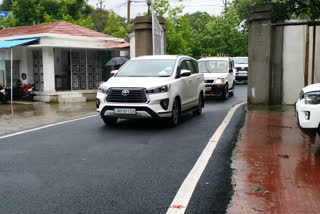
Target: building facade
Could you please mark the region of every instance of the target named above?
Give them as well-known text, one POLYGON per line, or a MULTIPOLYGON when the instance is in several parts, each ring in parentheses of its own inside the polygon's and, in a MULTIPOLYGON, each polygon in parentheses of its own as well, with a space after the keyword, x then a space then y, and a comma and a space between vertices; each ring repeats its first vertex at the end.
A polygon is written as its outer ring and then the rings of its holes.
POLYGON ((120 56, 128 56, 130 44, 121 39, 104 34, 79 26, 66 22, 56 22, 54 23, 10 28, 0 31, 0 47, 2 42, 4 44, 0 49, 0 84, 11 87, 11 77, 13 82, 13 87, 19 79, 22 83, 34 85, 36 93, 36 100, 48 102, 80 102, 95 98, 96 91, 100 83, 107 80, 109 76, 110 68, 105 66, 106 62, 113 57, 120 56), (14 41, 28 41, 20 45, 9 47, 5 42, 14 41), (13 71, 11 76, 11 66, 13 71))

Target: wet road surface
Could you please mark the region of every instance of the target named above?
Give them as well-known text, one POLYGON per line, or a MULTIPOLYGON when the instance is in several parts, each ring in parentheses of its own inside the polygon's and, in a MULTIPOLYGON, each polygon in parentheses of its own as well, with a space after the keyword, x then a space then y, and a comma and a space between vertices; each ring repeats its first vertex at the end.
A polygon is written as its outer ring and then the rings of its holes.
POLYGON ((268 109, 262 107, 249 110, 245 124, 241 132, 241 136, 237 146, 237 151, 233 167, 235 170, 233 178, 235 193, 229 207, 228 212, 233 214, 244 213, 250 213, 254 214, 261 213, 265 214, 302 213, 315 214, 320 212, 320 140, 318 137, 315 144, 310 144, 310 138, 302 132, 297 126, 297 121, 293 106, 280 109, 276 107, 268 109))
MULTIPOLYGON (((95 117, 68 123, 0 140, 0 213, 165 213, 183 181, 197 160, 209 139, 225 117, 232 105, 246 101, 246 85, 239 85, 234 97, 226 101, 218 100, 209 100, 202 115, 197 117, 186 115, 183 119, 182 124, 175 128, 167 128, 165 124, 148 121, 132 121, 122 120, 115 128, 105 127, 100 117, 95 117)), ((233 189, 230 182, 231 172, 229 165, 239 126, 245 115, 243 107, 236 112, 226 134, 222 136, 222 141, 218 145, 214 157, 209 162, 208 168, 199 182, 187 211, 189 213, 201 213, 212 210, 224 213, 233 189), (219 198, 215 203, 209 200, 219 198)))
POLYGON ((95 114, 95 101, 92 101, 84 103, 75 103, 61 104, 55 103, 51 104, 39 102, 22 102, 16 101, 11 107, 10 103, 6 105, 0 104, 0 136, 24 130, 58 122, 66 120, 95 114))

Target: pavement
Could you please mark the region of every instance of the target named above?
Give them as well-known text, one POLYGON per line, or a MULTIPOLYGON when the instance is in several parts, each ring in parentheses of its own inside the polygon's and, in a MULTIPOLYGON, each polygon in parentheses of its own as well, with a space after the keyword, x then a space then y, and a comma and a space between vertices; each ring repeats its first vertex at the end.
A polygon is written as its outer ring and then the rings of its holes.
MULTIPOLYGON (((239 134, 233 154, 231 167, 233 171, 232 179, 233 194, 226 211, 233 214, 246 213, 320 213, 320 141, 318 136, 315 144, 310 144, 310 138, 303 133, 297 126, 295 114, 293 106, 275 106, 271 107, 261 106, 246 107, 247 112, 244 124, 239 134)), ((95 103, 91 102, 75 104, 63 104, 29 103, 22 102, 0 106, 0 136, 27 129, 89 115, 95 115, 95 103)), ((211 175, 206 172, 194 193, 193 198, 197 195, 204 193, 199 190, 203 189, 210 193, 217 185, 208 190, 208 180, 211 175)), ((198 213, 202 201, 197 202, 194 198, 186 213, 198 213)), ((202 209, 201 213, 213 211, 213 205, 210 210, 202 209)), ((221 163, 229 164, 228 160, 222 159, 221 163)), ((219 195, 214 198, 207 198, 219 201, 219 195)), ((241 119, 237 123, 242 124, 241 119)), ((206 170, 210 168, 210 164, 206 170)), ((217 170, 216 166, 213 170, 217 170)), ((230 182, 227 178, 226 182, 230 182)))
POLYGON ((86 102, 82 103, 65 103, 67 104, 59 103, 30 102, 17 101, 13 101, 12 106, 10 102, 6 105, 0 104, 0 136, 37 127, 59 122, 63 121, 96 114, 95 101, 86 102))
POLYGON ((228 208, 227 213, 235 213, 233 214, 246 213, 262 214, 270 213, 274 214, 299 213, 315 214, 320 212, 320 141, 317 135, 316 142, 312 145, 310 138, 302 132, 297 126, 297 122, 293 106, 276 106, 270 107, 256 106, 247 109, 247 114, 245 123, 240 133, 234 154, 232 166, 234 171, 232 179, 233 181, 234 194, 228 208))

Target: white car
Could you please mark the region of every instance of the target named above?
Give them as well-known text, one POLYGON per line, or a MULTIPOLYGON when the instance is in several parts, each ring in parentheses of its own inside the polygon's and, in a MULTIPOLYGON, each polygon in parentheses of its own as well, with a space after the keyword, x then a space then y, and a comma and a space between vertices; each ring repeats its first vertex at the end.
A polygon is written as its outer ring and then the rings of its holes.
POLYGON ((200 73, 204 73, 205 83, 205 91, 206 89, 205 96, 221 96, 225 99, 228 99, 229 95, 233 96, 235 85, 235 79, 233 63, 230 57, 207 57, 198 60, 199 70, 200 73))
POLYGON ((196 114, 201 114, 204 103, 204 75, 198 72, 197 61, 191 57, 162 55, 163 56, 148 56, 138 57, 130 60, 124 65, 106 82, 100 85, 98 90, 96 102, 96 107, 104 122, 111 125, 115 124, 118 118, 130 119, 131 118, 154 118, 158 119, 163 118, 168 120, 174 126, 178 124, 182 113, 188 111, 192 111, 196 114))
POLYGON ((236 81, 247 81, 248 79, 248 57, 233 57, 232 59, 234 62, 234 66, 236 70, 236 72, 235 77, 236 81))
POLYGON ((317 130, 320 136, 320 83, 316 83, 318 84, 313 84, 306 87, 301 90, 299 99, 296 103, 296 110, 298 122, 298 124, 304 131, 308 131, 309 133, 313 133, 317 130))

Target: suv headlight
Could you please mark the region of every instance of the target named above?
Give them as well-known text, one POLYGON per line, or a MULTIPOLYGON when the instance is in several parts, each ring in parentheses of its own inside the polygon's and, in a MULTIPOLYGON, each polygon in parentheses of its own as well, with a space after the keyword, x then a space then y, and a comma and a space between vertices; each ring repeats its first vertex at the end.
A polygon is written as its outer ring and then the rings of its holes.
POLYGON ((98 92, 102 93, 106 95, 108 95, 109 91, 109 88, 105 87, 101 85, 100 85, 98 89, 98 92))
POLYGON ((151 94, 164 93, 169 91, 170 87, 169 85, 166 85, 158 87, 148 89, 145 91, 149 94, 151 94))
POLYGON ((306 93, 304 94, 305 104, 315 105, 320 104, 320 91, 314 91, 316 92, 312 92, 306 93))
POLYGON ((224 84, 224 79, 222 78, 218 78, 217 80, 216 78, 215 84, 224 84))

